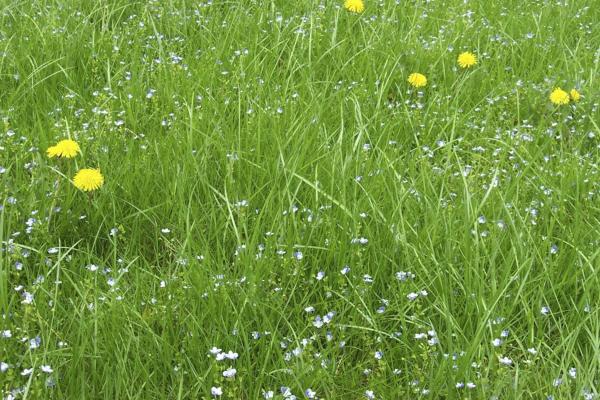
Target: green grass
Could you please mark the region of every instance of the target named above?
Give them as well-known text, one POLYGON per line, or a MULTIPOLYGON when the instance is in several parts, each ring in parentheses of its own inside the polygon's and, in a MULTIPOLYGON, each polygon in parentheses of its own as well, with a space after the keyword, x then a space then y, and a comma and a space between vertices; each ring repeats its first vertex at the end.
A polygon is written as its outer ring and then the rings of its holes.
POLYGON ((364 14, 347 13, 340 1, 249 1, 6 0, 0 3, 0 196, 0 393, 6 399, 211 399, 211 387, 222 387, 222 399, 260 399, 270 390, 281 400, 283 385, 301 400, 309 387, 321 399, 362 399, 370 389, 377 399, 597 399, 600 388, 600 104, 600 10, 594 0, 552 1, 367 1, 364 14), (89 197, 70 182, 78 168, 99 167, 106 178, 104 186, 89 197), (71 160, 48 159, 45 149, 68 136, 80 143, 82 154, 71 160), (580 90, 582 101, 557 108, 547 98, 555 87, 580 90), (462 50, 476 53, 479 64, 466 71, 455 62, 462 50), (418 93, 405 82, 411 72, 425 73, 429 84, 418 93), (236 352, 238 359, 217 361, 210 348, 236 352), (229 366, 238 370, 234 378, 222 377, 229 366), (333 312, 321 328, 314 321, 333 312))

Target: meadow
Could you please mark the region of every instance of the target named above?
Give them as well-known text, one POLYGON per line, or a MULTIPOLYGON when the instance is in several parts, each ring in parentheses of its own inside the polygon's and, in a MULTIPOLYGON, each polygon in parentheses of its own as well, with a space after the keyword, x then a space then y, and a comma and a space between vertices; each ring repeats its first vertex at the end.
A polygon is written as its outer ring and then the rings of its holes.
POLYGON ((597 0, 335 0, 1 0, 0 17, 0 399, 281 399, 491 399, 600 399, 600 8, 597 0))

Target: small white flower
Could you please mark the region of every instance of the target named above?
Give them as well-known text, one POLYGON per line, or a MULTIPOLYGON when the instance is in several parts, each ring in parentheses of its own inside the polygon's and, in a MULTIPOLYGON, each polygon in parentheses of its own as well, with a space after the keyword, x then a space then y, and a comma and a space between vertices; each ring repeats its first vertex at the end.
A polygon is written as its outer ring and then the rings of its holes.
POLYGON ((553 382, 553 386, 556 387, 560 386, 561 385, 563 381, 562 382, 562 378, 559 377, 559 378, 554 379, 553 382))
POLYGON ((33 372, 33 368, 29 368, 31 369, 25 369, 21 372, 21 376, 28 376, 33 372))
POLYGON ((430 346, 438 345, 439 341, 437 337, 433 337, 427 341, 430 346))
POLYGON ((514 363, 513 362, 510 358, 506 357, 499 357, 499 362, 503 365, 510 366, 514 363))
POLYGON ((49 374, 53 372, 53 369, 48 365, 42 365, 40 368, 42 372, 47 373, 49 374))
POLYGON ((34 301, 34 295, 26 291, 25 291, 22 293, 23 299, 21 303, 24 304, 28 305, 33 303, 34 301))
POLYGON ((545 306, 543 306, 540 311, 542 315, 548 315, 550 312, 551 311, 549 307, 545 306))
POLYGON ((94 272, 98 270, 100 268, 97 265, 91 264, 86 267, 89 271, 94 272))
POLYGON ((9 366, 8 364, 4 362, 0 362, 0 372, 4 373, 5 372, 8 370, 9 366))
POLYGON ((231 368, 231 367, 224 371, 223 372, 223 376, 226 378, 232 378, 236 376, 237 371, 235 368, 231 368))
POLYGON ((29 348, 32 349, 36 349, 40 347, 41 343, 41 338, 38 336, 34 338, 29 340, 29 348))
POLYGON ((211 390, 211 395, 215 397, 220 396, 223 394, 221 387, 212 387, 211 390))
POLYGON ((321 328, 324 324, 322 318, 320 316, 316 316, 313 322, 313 326, 317 328, 321 328))

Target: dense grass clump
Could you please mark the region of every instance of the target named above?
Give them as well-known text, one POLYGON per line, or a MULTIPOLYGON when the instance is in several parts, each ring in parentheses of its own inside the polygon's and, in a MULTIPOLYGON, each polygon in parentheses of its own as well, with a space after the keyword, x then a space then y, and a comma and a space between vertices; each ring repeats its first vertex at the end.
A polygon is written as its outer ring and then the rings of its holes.
POLYGON ((0 4, 0 396, 5 399, 471 399, 596 399, 600 388, 600 84, 600 9, 595 1, 362 0, 318 1, 57 0, 35 1, 6 0, 0 4))

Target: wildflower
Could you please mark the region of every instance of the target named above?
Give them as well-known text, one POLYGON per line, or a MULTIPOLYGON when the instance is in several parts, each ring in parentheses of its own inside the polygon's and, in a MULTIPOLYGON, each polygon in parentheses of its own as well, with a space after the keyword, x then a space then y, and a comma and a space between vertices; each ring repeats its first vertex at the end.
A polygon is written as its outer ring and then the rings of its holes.
POLYGON ((560 378, 555 378, 553 381, 553 386, 555 387, 559 387, 563 382, 562 378, 558 377, 560 378))
POLYGON ((504 365, 507 366, 511 366, 513 362, 510 358, 506 357, 499 357, 499 362, 504 365))
POLYGON ((409 82, 409 84, 416 88, 420 88, 426 86, 427 84, 427 80, 426 76, 420 73, 414 73, 410 74, 407 81, 409 82))
POLYGON ((21 303, 24 304, 28 305, 33 303, 34 301, 34 295, 26 291, 25 290, 22 294, 23 299, 21 303))
POLYGON ((221 388, 222 387, 212 387, 211 390, 211 394, 213 397, 222 396, 223 392, 221 388))
POLYGON ((580 100, 581 96, 579 92, 575 89, 571 89, 569 93, 570 97, 570 98, 573 102, 577 102, 580 100))
POLYGON ((53 369, 48 365, 42 365, 40 368, 42 372, 49 374, 53 372, 53 369))
POLYGON ((38 335, 34 338, 29 340, 29 349, 36 349, 40 347, 41 343, 41 339, 38 335))
POLYGON ((235 377, 237 370, 234 368, 228 368, 227 370, 223 371, 223 376, 226 378, 231 378, 235 377))
POLYGON ((463 52, 458 56, 458 60, 457 60, 460 67, 464 69, 469 68, 477 64, 477 59, 475 55, 473 53, 469 52, 463 52))
POLYGON ((313 322, 313 326, 315 326, 317 328, 321 328, 323 325, 324 324, 322 318, 320 316, 316 316, 313 322))
POLYGON ((69 139, 59 141, 55 146, 48 147, 47 152, 47 156, 50 158, 56 157, 63 158, 72 158, 76 156, 80 152, 80 148, 76 141, 69 139))
POLYGON ((101 173, 99 169, 90 169, 87 168, 79 170, 73 179, 73 184, 79 189, 85 191, 92 191, 100 188, 104 183, 104 178, 101 173))
POLYGON ((560 87, 556 87, 551 93, 549 97, 550 100, 553 104, 558 105, 565 105, 569 103, 570 99, 569 94, 565 91, 560 88, 560 87))
POLYGON ((547 306, 543 306, 540 311, 542 315, 548 315, 550 312, 550 308, 547 306))
POLYGON ((363 12, 365 7, 364 4, 363 0, 346 0, 344 4, 344 6, 348 11, 356 13, 361 13, 363 12))

